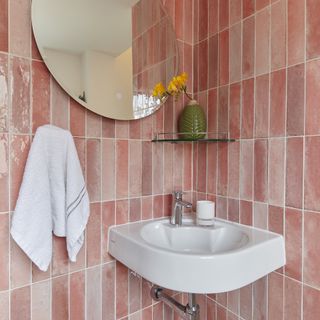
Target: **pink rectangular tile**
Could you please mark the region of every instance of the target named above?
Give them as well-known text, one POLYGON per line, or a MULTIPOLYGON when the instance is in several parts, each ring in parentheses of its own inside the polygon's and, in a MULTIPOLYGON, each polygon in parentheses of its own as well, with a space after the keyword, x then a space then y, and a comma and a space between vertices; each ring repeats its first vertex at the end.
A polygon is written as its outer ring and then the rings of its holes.
POLYGON ((114 140, 110 139, 102 139, 102 164, 103 162, 102 171, 102 200, 111 200, 115 199, 115 144, 114 140))
POLYGON ((217 86, 218 82, 218 67, 219 61, 218 59, 219 55, 219 51, 218 36, 217 34, 209 38, 209 47, 208 66, 209 88, 213 88, 217 86))
POLYGON ((253 298, 252 293, 253 295, 253 289, 251 284, 249 285, 244 287, 240 289, 240 316, 244 318, 245 319, 251 320, 252 318, 252 310, 253 298))
MULTIPOLYGON (((200 41, 206 38, 208 34, 208 11, 209 5, 207 0, 199 0, 199 9, 198 7, 199 13, 199 36, 198 40, 200 41)), ((181 1, 177 0, 176 2, 183 4, 182 3, 181 1)))
POLYGON ((268 288, 268 318, 270 319, 277 320, 281 320, 283 319, 284 311, 283 299, 284 291, 284 278, 283 276, 273 272, 269 275, 268 288))
POLYGON ((218 93, 219 97, 218 98, 218 131, 219 133, 223 133, 228 132, 229 124, 229 109, 228 105, 229 99, 229 86, 223 86, 225 87, 220 87, 218 93))
POLYGON ((260 12, 256 14, 256 25, 255 23, 256 30, 256 38, 255 42, 256 46, 256 53, 255 70, 256 74, 264 74, 270 70, 269 62, 270 58, 270 10, 271 9, 267 8, 260 12))
POLYGON ((115 315, 115 263, 110 263, 102 266, 102 315, 103 319, 114 319, 115 315))
POLYGON ((320 97, 319 82, 320 78, 319 74, 320 68, 320 64, 318 60, 312 61, 307 64, 306 77, 306 117, 305 124, 306 134, 314 135, 320 133, 320 130, 318 125, 320 120, 320 114, 318 108, 317 102, 319 101, 320 97))
POLYGON ((243 54, 242 61, 242 74, 243 78, 247 78, 253 76, 254 72, 254 65, 255 43, 255 19, 254 17, 250 17, 249 19, 244 20, 243 24, 242 45, 243 54))
POLYGON ((269 139, 269 163, 268 161, 269 168, 269 181, 268 185, 269 197, 269 203, 275 205, 284 206, 284 194, 285 172, 285 139, 269 139))
POLYGON ((307 137, 305 141, 305 166, 304 187, 305 185, 304 204, 305 208, 308 209, 318 211, 320 210, 319 191, 320 182, 319 179, 320 173, 317 165, 320 153, 319 152, 320 141, 320 137, 307 137))
POLYGON ((265 277, 260 279, 253 284, 253 319, 266 319, 267 315, 267 278, 265 277))
POLYGON ((306 3, 306 22, 307 44, 307 58, 312 59, 310 58, 315 58, 320 56, 320 52, 319 35, 320 29, 318 17, 318 14, 320 10, 320 3, 316 0, 307 0, 306 3))
POLYGON ((0 263, 0 271, 2 276, 0 278, 0 291, 8 290, 9 288, 9 214, 0 214, 0 254, 1 258, 0 263))
POLYGON ((68 121, 69 107, 69 97, 67 94, 53 78, 51 78, 51 97, 52 119, 52 124, 53 124, 64 129, 68 129, 69 125, 68 121))
POLYGON ((10 81, 11 103, 11 124, 12 132, 17 133, 30 133, 30 113, 31 109, 30 102, 30 90, 31 82, 30 61, 24 58, 12 57, 10 61, 11 64, 9 77, 10 81))
POLYGON ((117 198, 122 198, 127 197, 128 193, 128 141, 124 140, 117 140, 116 143, 116 194, 117 198))
POLYGON ((256 0, 256 9, 257 11, 262 9, 270 4, 270 0, 256 0))
POLYGON ((129 121, 129 135, 130 139, 139 139, 141 135, 141 121, 139 120, 129 121))
MULTIPOLYGON (((230 28, 230 83, 235 82, 241 80, 241 59, 239 59, 239 52, 241 52, 241 23, 238 23, 230 28)), ((239 0, 236 1, 239 2, 239 0)))
POLYGON ((301 283, 298 282, 286 277, 285 280, 285 284, 284 291, 285 289, 284 306, 284 319, 287 320, 301 320, 301 298, 302 294, 301 283))
POLYGON ((103 118, 102 121, 102 137, 107 138, 114 138, 115 136, 115 120, 107 118, 103 118))
POLYGON ((301 280, 302 264, 302 214, 300 210, 286 208, 285 217, 285 231, 286 249, 287 263, 285 267, 285 271, 286 275, 297 280, 301 280))
POLYGON ((216 144, 208 144, 208 148, 207 155, 208 159, 207 178, 207 192, 211 194, 216 194, 217 186, 217 163, 218 159, 217 157, 218 153, 217 146, 216 144))
MULTIPOLYGON (((11 291, 11 308, 10 306, 11 312, 11 320, 30 320, 31 318, 31 312, 30 299, 31 301, 30 292, 30 286, 28 286, 17 289, 11 291)), ((57 319, 51 318, 55 320, 57 319)))
POLYGON ((130 159, 129 168, 129 192, 130 196, 140 196, 142 193, 142 159, 142 145, 141 141, 130 141, 129 144, 130 159))
POLYGON ((207 90, 208 86, 208 40, 203 40, 203 41, 199 43, 199 58, 198 62, 199 68, 199 91, 207 90))
POLYGON ((144 141, 142 144, 142 165, 143 169, 142 174, 142 194, 145 195, 151 195, 152 193, 152 146, 151 142, 144 141))
POLYGON ((227 219, 228 215, 227 208, 228 205, 227 198, 223 197, 217 197, 216 200, 216 217, 224 219, 227 219))
POLYGON ((306 42, 305 33, 305 0, 288 0, 288 18, 287 16, 288 29, 287 34, 288 32, 288 64, 291 65, 299 63, 304 60, 305 52, 305 40, 306 42))
POLYGON ((189 22, 192 21, 193 17, 193 0, 187 0, 185 1, 184 2, 184 13, 183 17, 184 25, 184 41, 189 42, 187 43, 192 43, 193 28, 192 23, 189 22))
POLYGON ((4 320, 9 320, 9 293, 7 292, 0 292, 0 318, 4 320))
POLYGON ((115 204, 116 212, 115 210, 116 220, 116 224, 124 224, 128 222, 129 220, 129 205, 128 200, 117 200, 115 204))
POLYGON ((52 281, 52 320, 56 320, 67 319, 68 317, 69 310, 68 301, 68 291, 69 287, 68 282, 68 276, 66 275, 61 277, 55 278, 52 281))
POLYGON ((90 205, 90 215, 88 223, 86 230, 87 242, 87 265, 88 267, 96 265, 101 263, 101 207, 100 203, 94 203, 90 205))
POLYGON ((85 272, 83 271, 79 271, 81 272, 77 272, 70 275, 70 319, 73 320, 84 320, 85 318, 85 272))
POLYGON ((87 160, 86 162, 87 166, 86 170, 87 174, 87 185, 89 196, 91 202, 101 200, 101 141, 97 139, 87 139, 87 160))
POLYGON ((209 1, 209 35, 212 35, 217 33, 218 31, 218 25, 219 19, 218 21, 219 10, 219 6, 218 8, 219 3, 218 0, 213 0, 209 1))
POLYGON ((177 39, 182 40, 183 40, 183 3, 180 1, 174 1, 174 10, 175 8, 174 21, 177 39))
POLYGON ((255 227, 268 230, 268 206, 266 203, 262 202, 254 202, 254 213, 253 211, 254 217, 253 221, 254 223, 254 227, 255 227))
POLYGON ((268 229, 273 232, 283 235, 284 233, 284 208, 282 207, 275 206, 269 205, 268 210, 268 229))
POLYGON ((224 0, 226 1, 220 1, 219 4, 219 30, 222 30, 228 27, 229 25, 229 0, 224 0))
POLYGON ((97 115, 97 114, 92 112, 88 110, 86 110, 86 128, 87 130, 86 135, 89 137, 97 137, 97 138, 101 137, 102 124, 101 123, 101 116, 97 115))
MULTIPOLYGON (((1 81, 0 88, 1 95, 0 93, 0 132, 6 132, 10 129, 8 127, 9 107, 9 96, 8 91, 9 93, 8 72, 9 74, 8 67, 8 56, 5 54, 0 54, 0 77, 1 81)), ((1 26, 0 29, 1 31, 1 26)))
POLYGON ((0 187, 1 191, 0 200, 0 212, 10 211, 9 210, 9 148, 8 135, 6 134, 0 134, 0 187))
POLYGON ((164 151, 163 149, 164 155, 164 161, 163 166, 164 172, 166 172, 163 177, 164 181, 163 190, 164 188, 164 193, 168 193, 172 192, 173 188, 173 145, 171 144, 164 144, 164 151))
POLYGON ((30 140, 29 136, 13 135, 10 142, 11 146, 10 157, 10 168, 11 184, 10 188, 11 202, 11 208, 14 209, 18 195, 18 194, 22 180, 25 165, 30 145, 30 140))
POLYGON ((227 313, 226 309, 222 307, 219 305, 217 305, 217 310, 216 315, 217 313, 217 319, 222 320, 227 320, 227 313))
POLYGON ((291 207, 302 208, 302 187, 303 183, 302 179, 303 175, 303 138, 288 138, 287 141, 286 169, 286 205, 291 207))
MULTIPOLYGON (((50 320, 50 302, 51 292, 50 283, 49 281, 46 281, 35 284, 32 285, 32 320, 50 320)), ((80 317, 79 320, 81 319, 80 317)))
MULTIPOLYGON (((184 148, 183 153, 184 157, 183 162, 183 167, 184 171, 183 176, 183 189, 186 190, 191 190, 192 188, 192 175, 190 174, 192 171, 193 152, 193 148, 191 144, 184 144, 184 148)), ((168 191, 170 192, 173 190, 171 189, 168 191)), ((166 173, 165 176, 167 175, 166 173)))
POLYGON ((161 144, 153 144, 152 147, 152 158, 153 162, 152 166, 153 174, 152 172, 153 185, 152 187, 153 193, 158 194, 162 194, 163 192, 163 163, 163 144, 159 143, 161 144))
POLYGON ((85 108, 79 104, 79 103, 72 99, 70 99, 70 129, 71 133, 75 136, 85 136, 85 108))
POLYGON ((253 220, 252 207, 252 203, 253 202, 249 201, 240 200, 240 223, 243 224, 251 226, 253 225, 253 220))
POLYGON ((116 315, 117 319, 126 316, 128 313, 128 270, 125 266, 118 262, 116 264, 116 315))
POLYGON ((42 58, 37 45, 35 39, 33 31, 31 31, 31 53, 32 59, 38 60, 42 60, 42 58))
POLYGON ((253 192, 253 174, 254 162, 253 164, 254 151, 253 142, 251 141, 243 141, 242 140, 241 145, 240 170, 240 197, 247 200, 252 200, 253 192))
POLYGON ((124 121, 116 120, 115 123, 115 137, 121 139, 127 139, 129 136, 129 123, 128 121, 124 121))
POLYGON ((13 288, 20 287, 29 284, 31 280, 31 261, 26 255, 14 241, 15 240, 11 239, 10 254, 10 268, 11 288, 13 288))
POLYGON ((10 40, 9 38, 10 46, 10 52, 16 55, 27 57, 30 57, 31 53, 31 2, 27 0, 18 1, 10 1, 9 13, 10 35, 10 40))
POLYGON ((320 262, 318 253, 320 248, 319 233, 318 231, 320 226, 320 217, 319 213, 311 212, 305 212, 304 217, 304 267, 303 272, 304 276, 303 278, 305 283, 318 288, 320 287, 320 277, 318 267, 320 262))
POLYGON ((133 198, 135 199, 130 199, 129 208, 129 221, 131 222, 140 221, 141 219, 141 198, 133 198))
POLYGON ((198 159, 197 164, 198 168, 197 169, 197 191, 200 192, 206 192, 207 184, 207 178, 206 180, 207 174, 207 168, 206 164, 207 158, 207 148, 206 144, 198 144, 197 149, 198 147, 198 159))
POLYGON ((269 136, 284 136, 286 129, 286 123, 285 125, 286 119, 286 70, 284 69, 271 73, 270 86, 270 129, 269 136))
POLYGON ((37 61, 33 61, 32 64, 32 132, 35 132, 36 128, 42 125, 50 123, 50 75, 48 70, 43 62, 37 61))
POLYGON ((219 35, 219 85, 224 85, 228 83, 229 81, 229 29, 222 31, 219 35))
POLYGON ((226 197, 228 190, 228 144, 222 143, 218 145, 218 176, 217 193, 220 195, 225 195, 226 197))
POLYGON ((287 135, 302 135, 304 132, 304 106, 305 94, 304 90, 305 86, 305 68, 304 64, 303 64, 288 68, 287 93, 287 135))
POLYGON ((316 289, 307 286, 303 286, 303 320, 317 320, 318 316, 320 313, 320 303, 319 305, 320 297, 320 291, 316 289))
POLYGON ((286 16, 286 1, 282 0, 277 2, 272 5, 271 10, 271 69, 273 70, 278 69, 286 65, 286 21, 284 17, 286 16))
POLYGON ((253 79, 249 79, 242 82, 242 103, 241 114, 242 112, 241 119, 241 137, 244 138, 251 138, 253 137, 254 121, 254 81, 253 79))
POLYGON ((54 236, 53 239, 53 247, 52 268, 52 274, 53 276, 57 276, 62 275, 68 273, 69 262, 67 249, 66 238, 64 237, 58 237, 54 236))
POLYGON ((243 18, 245 18, 253 14, 255 10, 255 0, 242 0, 243 2, 242 1, 243 18))
POLYGON ((265 74, 267 75, 260 76, 256 78, 255 95, 255 137, 261 138, 262 137, 268 137, 269 121, 269 74, 265 74))
POLYGON ((50 278, 51 276, 51 264, 49 267, 47 271, 45 272, 41 271, 36 265, 32 263, 32 281, 33 283, 41 281, 43 281, 50 278))
POLYGON ((229 197, 238 198, 239 196, 240 171, 240 144, 239 142, 235 142, 231 144, 230 144, 228 150, 229 148, 229 153, 228 158, 229 162, 228 175, 228 195, 229 197))
POLYGON ((161 301, 160 303, 156 303, 158 304, 153 305, 153 320, 162 320, 163 318, 163 304, 161 301))
POLYGON ((268 140, 256 140, 254 147, 254 199, 257 201, 266 201, 268 197, 268 140))
POLYGON ((107 248, 108 248, 108 240, 109 228, 114 225, 115 225, 116 221, 115 220, 115 202, 113 201, 108 201, 110 202, 106 202, 102 203, 102 252, 102 256, 103 262, 107 262, 112 260, 114 259, 113 257, 109 255, 107 248))
POLYGON ((239 223, 240 216, 239 215, 239 200, 235 199, 228 198, 228 220, 230 221, 239 223))
POLYGON ((0 5, 0 6, 2 9, 0 15, 0 51, 8 52, 8 0, 1 0, 0 5))
POLYGON ((242 0, 230 0, 230 5, 229 3, 230 9, 230 25, 232 25, 237 22, 241 20, 242 12, 242 0))
POLYGON ((241 99, 241 85, 240 83, 236 83, 232 85, 231 84, 229 95, 230 93, 229 102, 229 115, 230 119, 229 126, 230 137, 236 139, 240 138, 240 113, 241 107, 240 109, 241 99))
POLYGON ((158 195, 153 197, 153 218, 158 218, 163 217, 163 197, 162 195, 158 195))
POLYGON ((86 319, 93 320, 102 320, 102 303, 101 280, 101 270, 100 265, 96 267, 91 269, 87 269, 87 279, 86 302, 86 319))
POLYGON ((139 311, 141 307, 141 278, 139 278, 135 275, 131 273, 129 275, 129 313, 133 313, 139 311))

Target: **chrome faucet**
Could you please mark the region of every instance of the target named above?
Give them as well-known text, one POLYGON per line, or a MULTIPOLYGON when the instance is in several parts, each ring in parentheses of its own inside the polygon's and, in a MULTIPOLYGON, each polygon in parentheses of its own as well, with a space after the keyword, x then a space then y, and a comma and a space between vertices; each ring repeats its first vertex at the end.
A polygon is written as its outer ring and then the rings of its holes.
POLYGON ((175 191, 173 192, 172 203, 172 209, 170 222, 172 225, 181 226, 182 224, 182 211, 183 207, 187 208, 191 208, 192 206, 192 204, 188 202, 182 200, 182 198, 183 192, 179 191, 175 191))

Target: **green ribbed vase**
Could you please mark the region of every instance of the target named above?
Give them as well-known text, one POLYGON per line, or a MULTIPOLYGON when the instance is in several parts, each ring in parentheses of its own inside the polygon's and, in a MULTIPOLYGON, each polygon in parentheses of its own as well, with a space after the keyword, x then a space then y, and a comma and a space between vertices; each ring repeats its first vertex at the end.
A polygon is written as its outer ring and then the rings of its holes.
POLYGON ((206 117, 202 107, 198 104, 196 100, 191 100, 185 107, 179 119, 178 128, 179 126, 179 136, 184 139, 188 139, 192 140, 197 139, 201 139, 205 137, 205 134, 198 132, 206 132, 206 117))

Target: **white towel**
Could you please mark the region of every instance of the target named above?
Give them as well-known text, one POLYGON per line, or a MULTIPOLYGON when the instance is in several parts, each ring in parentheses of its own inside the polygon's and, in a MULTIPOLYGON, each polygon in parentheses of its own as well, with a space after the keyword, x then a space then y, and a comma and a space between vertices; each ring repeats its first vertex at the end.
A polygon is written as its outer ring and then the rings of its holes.
POLYGON ((66 237, 68 256, 71 261, 76 261, 76 257, 84 241, 84 232, 89 216, 89 200, 79 160, 72 136, 70 132, 51 125, 44 125, 37 130, 29 153, 21 186, 12 222, 11 233, 14 240, 36 265, 43 271, 47 270, 52 257, 52 232, 58 237, 66 237))

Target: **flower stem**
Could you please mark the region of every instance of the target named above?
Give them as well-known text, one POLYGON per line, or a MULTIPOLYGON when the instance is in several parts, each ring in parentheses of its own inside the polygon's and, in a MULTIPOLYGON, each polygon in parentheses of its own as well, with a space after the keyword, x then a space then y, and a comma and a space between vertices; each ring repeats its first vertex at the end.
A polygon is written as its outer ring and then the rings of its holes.
POLYGON ((189 99, 189 100, 193 100, 193 97, 188 94, 186 90, 186 88, 185 86, 183 90, 185 94, 189 99))

